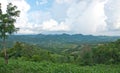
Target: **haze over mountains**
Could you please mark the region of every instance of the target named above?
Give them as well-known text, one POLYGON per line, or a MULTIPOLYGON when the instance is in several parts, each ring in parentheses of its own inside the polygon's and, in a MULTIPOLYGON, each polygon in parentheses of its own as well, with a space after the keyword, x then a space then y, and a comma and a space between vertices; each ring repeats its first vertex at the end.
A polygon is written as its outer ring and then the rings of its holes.
POLYGON ((9 41, 15 42, 18 41, 34 44, 41 44, 45 43, 43 44, 52 43, 59 43, 57 42, 62 43, 76 43, 78 44, 87 43, 85 44, 90 43, 95 43, 106 42, 115 41, 120 38, 119 36, 97 36, 89 35, 75 34, 72 35, 68 34, 49 34, 47 35, 43 34, 39 34, 37 35, 12 35, 8 38, 8 42, 9 41))

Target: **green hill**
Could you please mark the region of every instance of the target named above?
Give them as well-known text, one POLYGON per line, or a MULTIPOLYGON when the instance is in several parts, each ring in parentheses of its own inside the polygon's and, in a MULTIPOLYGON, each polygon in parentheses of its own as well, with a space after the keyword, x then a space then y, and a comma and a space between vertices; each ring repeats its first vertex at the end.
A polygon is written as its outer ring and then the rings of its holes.
POLYGON ((40 34, 36 35, 12 35, 8 38, 7 42, 7 46, 10 47, 12 47, 14 43, 18 41, 20 42, 24 42, 32 45, 36 45, 42 48, 46 49, 50 51, 59 53, 65 50, 66 49, 71 49, 75 48, 80 45, 85 44, 95 44, 108 42, 115 41, 120 38, 119 36, 98 36, 88 35, 76 34, 72 35, 68 34, 53 34, 53 35, 51 34, 47 35, 43 34, 40 34))

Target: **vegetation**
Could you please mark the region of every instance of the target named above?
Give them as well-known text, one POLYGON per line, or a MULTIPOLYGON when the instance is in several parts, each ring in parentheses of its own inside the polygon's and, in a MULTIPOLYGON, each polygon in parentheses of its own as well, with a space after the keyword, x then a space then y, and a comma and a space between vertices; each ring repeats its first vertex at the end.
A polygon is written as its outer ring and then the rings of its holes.
POLYGON ((117 42, 111 42, 103 44, 98 44, 94 46, 86 45, 82 45, 79 49, 78 47, 75 51, 75 49, 71 51, 70 50, 70 49, 65 52, 70 53, 68 54, 73 55, 75 59, 74 60, 75 62, 81 65, 88 65, 103 64, 108 64, 106 65, 113 64, 119 64, 120 62, 120 51, 119 46, 120 48, 120 40, 115 41, 117 42))
POLYGON ((6 50, 6 42, 5 44, 6 40, 6 39, 8 35, 18 31, 18 28, 15 27, 14 24, 16 21, 16 17, 18 17, 20 12, 21 11, 17 10, 16 11, 17 7, 12 5, 12 3, 9 3, 7 6, 6 14, 5 12, 3 15, 1 8, 1 2, 0 5, 0 36, 3 41, 3 46, 5 58, 5 62, 8 63, 7 55, 6 50))
POLYGON ((80 34, 70 35, 66 34, 56 35, 44 35, 40 34, 36 35, 10 35, 7 41, 7 46, 9 46, 10 47, 6 47, 6 40, 8 36, 9 35, 13 33, 18 31, 18 28, 15 27, 14 24, 16 21, 16 17, 18 17, 20 11, 16 10, 17 7, 12 5, 10 2, 7 6, 7 10, 5 14, 2 13, 1 6, 0 7, 0 35, 1 39, 0 42, 3 42, 3 50, 0 44, 0 73, 120 73, 120 40, 116 40, 119 38, 120 38, 119 36, 114 37, 104 36, 100 36, 84 35, 80 34), (3 62, 3 58, 5 58, 6 64, 7 62, 8 64, 6 66, 3 62), (8 58, 9 59, 9 63, 8 62, 8 58))
MULTIPOLYGON (((71 44, 73 43, 67 44, 63 44, 65 45, 62 50, 59 53, 54 51, 54 50, 58 50, 59 52, 59 49, 53 49, 50 51, 41 47, 38 45, 30 44, 23 42, 15 42, 13 46, 11 48, 7 49, 8 56, 10 60, 9 61, 8 65, 4 65, 3 60, 4 54, 3 56, 4 51, 2 50, 0 50, 0 71, 3 73, 40 73, 118 73, 120 72, 119 67, 120 69, 120 48, 119 50, 120 44, 120 40, 116 40, 118 41, 105 43, 87 44, 71 44)), ((57 47, 61 47, 61 46, 57 46, 57 47)))
MULTIPOLYGON (((77 46, 73 49, 66 49, 60 53, 57 53, 49 51, 39 47, 39 46, 27 44, 26 43, 16 42, 12 48, 8 49, 7 50, 7 51, 9 58, 16 59, 21 59, 27 61, 34 61, 36 62, 47 61, 55 63, 69 63, 81 65, 88 65, 105 64, 109 65, 112 64, 119 64, 120 62, 120 48, 119 50, 120 44, 119 45, 120 41, 120 40, 115 41, 117 42, 112 42, 103 44, 91 45, 79 45, 77 46)), ((1 51, 0 56, 3 57, 3 53, 5 52, 1 51)))
POLYGON ((4 65, 3 60, 4 59, 0 58, 0 73, 120 73, 120 65, 104 65, 88 66, 80 66, 71 64, 63 63, 65 64, 54 63, 42 61, 43 62, 33 62, 29 61, 15 60, 11 59, 10 58, 9 63, 8 65, 4 65))
MULTIPOLYGON (((57 35, 59 34, 49 35, 40 34, 36 35, 12 35, 8 37, 7 41, 6 45, 7 43, 8 48, 13 47, 13 44, 18 41, 20 42, 24 42, 32 45, 36 45, 42 48, 56 53, 60 53, 66 49, 66 50, 69 49, 73 49, 78 47, 82 45, 83 44, 88 44, 92 45, 90 44, 95 45, 101 43, 105 43, 115 41, 120 38, 119 36, 96 36, 88 35, 76 34, 72 35, 66 34, 61 34, 57 35)), ((0 40, 1 42, 3 41, 1 40, 0 40)))

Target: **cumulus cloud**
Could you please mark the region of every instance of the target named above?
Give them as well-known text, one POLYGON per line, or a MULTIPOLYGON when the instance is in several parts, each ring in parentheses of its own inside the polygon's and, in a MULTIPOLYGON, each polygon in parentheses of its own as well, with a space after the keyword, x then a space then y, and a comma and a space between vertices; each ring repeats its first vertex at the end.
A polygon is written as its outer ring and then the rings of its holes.
POLYGON ((106 19, 108 31, 112 31, 117 32, 115 31, 120 31, 120 0, 108 0, 106 4, 105 5, 105 13, 107 17, 107 19, 106 19))
POLYGON ((30 5, 24 0, 9 0, 7 1, 12 2, 12 4, 17 6, 19 8, 17 9, 21 11, 20 16, 21 17, 17 18, 17 21, 15 25, 17 27, 21 29, 17 32, 20 34, 24 33, 22 34, 27 33, 28 33, 28 30, 30 29, 24 29, 27 27, 33 26, 29 24, 31 23, 28 22, 28 18, 27 14, 28 16, 28 12, 30 9, 30 5))
POLYGON ((67 12, 67 16, 68 16, 66 19, 66 24, 67 24, 72 27, 70 28, 74 30, 70 30, 73 31, 76 33, 91 34, 96 34, 98 31, 98 27, 100 32, 101 30, 102 32, 105 28, 105 26, 104 19, 105 21, 104 8, 104 1, 96 0, 90 0, 92 1, 88 0, 82 0, 78 2, 74 2, 69 8, 67 12), (103 27, 100 27, 101 26, 103 27))
POLYGON ((64 25, 64 22, 59 23, 56 21, 52 19, 51 19, 48 21, 43 22, 43 24, 41 26, 42 29, 46 31, 69 31, 69 25, 68 27, 65 23, 64 25))
POLYGON ((31 22, 35 24, 42 24, 43 21, 47 21, 48 20, 52 18, 50 17, 52 17, 50 12, 37 11, 33 11, 28 13, 29 22, 31 22))
POLYGON ((69 5, 65 3, 57 4, 55 1, 53 5, 50 9, 51 10, 49 10, 52 16, 51 17, 59 22, 64 21, 67 15, 67 13, 66 13, 68 9, 69 5))
MULTIPOLYGON (((17 22, 15 25, 15 26, 20 28, 19 34, 33 34, 49 32, 56 32, 54 33, 61 32, 69 32, 74 33, 91 34, 95 34, 93 35, 102 34, 112 34, 119 33, 120 27, 120 0, 54 0, 52 4, 49 8, 44 11, 41 10, 41 9, 34 11, 29 11, 35 9, 31 9, 31 5, 28 4, 26 0, 0 0, 0 1, 2 4, 2 8, 3 12, 5 12, 7 3, 10 2, 11 2, 18 7, 18 8, 21 12, 20 16, 17 20, 17 22), (114 32, 115 31, 117 32, 114 32)), ((36 0, 36 4, 38 7, 43 5, 48 4, 48 0, 36 0)))
MULTIPOLYGON (((16 27, 20 28, 20 31, 17 32, 21 34, 24 33, 28 33, 28 29, 24 29, 27 27, 32 26, 30 25, 29 24, 27 14, 28 10, 29 12, 30 7, 28 3, 24 0, 0 0, 1 5, 2 3, 2 8, 4 9, 2 9, 5 13, 6 11, 6 7, 8 3, 12 3, 12 4, 17 6, 19 8, 17 9, 21 11, 20 16, 17 20, 17 22, 15 24, 16 27)), ((29 29, 29 31, 30 31, 30 30, 29 29)))
POLYGON ((65 25, 64 22, 59 23, 55 20, 53 19, 48 20, 45 21, 41 24, 36 24, 32 23, 32 24, 29 23, 28 25, 32 25, 30 26, 24 27, 24 30, 22 27, 22 30, 18 33, 25 34, 36 34, 40 33, 53 32, 67 31, 69 31, 69 26, 65 25))
MULTIPOLYGON (((16 24, 14 25, 19 28, 21 29, 18 31, 18 34, 35 34, 40 33, 46 31, 46 32, 51 31, 57 31, 55 32, 60 31, 65 31, 69 30, 69 27, 62 22, 58 23, 56 20, 52 19, 52 17, 50 13, 51 12, 43 12, 39 10, 40 11, 34 11, 28 12, 30 9, 30 5, 24 0, 4 0, 6 1, 1 0, 0 2, 4 5, 1 6, 3 6, 3 10, 5 13, 6 9, 6 5, 10 2, 18 7, 18 11, 19 10, 21 11, 20 16, 17 20, 16 24)), ((45 2, 44 3, 48 0, 45 1, 44 0, 42 1, 39 2, 40 5, 41 3, 42 2, 43 4, 43 1, 45 2)))

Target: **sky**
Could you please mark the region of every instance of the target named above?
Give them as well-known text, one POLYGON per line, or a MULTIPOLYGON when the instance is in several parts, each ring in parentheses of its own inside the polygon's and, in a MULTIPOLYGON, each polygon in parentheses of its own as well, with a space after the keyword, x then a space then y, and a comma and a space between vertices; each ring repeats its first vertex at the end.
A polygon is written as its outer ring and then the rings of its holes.
POLYGON ((15 26, 20 28, 20 30, 16 33, 19 34, 41 34, 39 33, 46 34, 58 34, 65 33, 72 34, 76 34, 95 35, 120 35, 120 0, 0 0, 0 2, 2 5, 2 10, 4 14, 6 11, 6 5, 10 2, 14 5, 16 5, 21 12, 20 15, 21 16, 17 18, 17 23, 16 21, 15 26))

